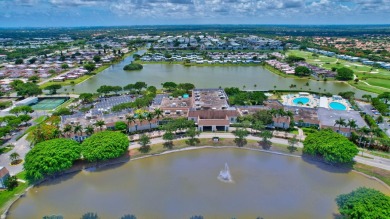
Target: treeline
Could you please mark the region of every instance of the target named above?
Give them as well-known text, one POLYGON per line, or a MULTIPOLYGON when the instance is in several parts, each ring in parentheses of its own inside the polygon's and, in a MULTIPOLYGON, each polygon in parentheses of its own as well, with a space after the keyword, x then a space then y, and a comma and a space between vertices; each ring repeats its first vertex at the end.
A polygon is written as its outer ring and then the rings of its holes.
POLYGON ((228 95, 229 99, 229 103, 232 105, 262 105, 265 100, 267 100, 267 96, 265 96, 264 92, 256 91, 250 91, 252 92, 247 91, 243 91, 236 87, 229 87, 224 89, 225 93, 228 95))

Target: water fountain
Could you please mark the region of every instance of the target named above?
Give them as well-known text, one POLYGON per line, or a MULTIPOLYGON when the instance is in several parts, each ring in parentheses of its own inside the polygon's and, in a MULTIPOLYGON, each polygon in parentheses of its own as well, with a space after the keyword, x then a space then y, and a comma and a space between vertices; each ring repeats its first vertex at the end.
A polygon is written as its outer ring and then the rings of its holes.
POLYGON ((221 170, 219 174, 218 179, 224 182, 233 182, 229 169, 228 165, 229 164, 225 163, 225 168, 221 170))

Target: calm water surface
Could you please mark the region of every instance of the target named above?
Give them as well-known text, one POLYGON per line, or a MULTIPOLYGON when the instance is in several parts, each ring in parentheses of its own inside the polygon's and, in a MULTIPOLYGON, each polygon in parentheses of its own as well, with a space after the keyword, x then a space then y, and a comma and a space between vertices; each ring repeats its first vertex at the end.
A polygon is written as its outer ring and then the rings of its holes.
POLYGON ((102 85, 115 85, 124 86, 130 83, 134 83, 138 81, 144 81, 149 85, 153 85, 159 88, 163 82, 172 81, 179 83, 188 82, 195 84, 197 88, 207 88, 230 87, 232 86, 242 88, 245 86, 247 90, 251 90, 255 89, 262 90, 273 90, 275 85, 277 89, 288 89, 292 83, 298 86, 293 89, 302 90, 323 91, 334 93, 345 91, 354 91, 358 97, 368 92, 356 89, 345 83, 328 81, 328 82, 300 79, 284 78, 269 71, 260 66, 232 66, 226 67, 222 66, 210 67, 200 67, 194 66, 190 67, 186 67, 180 64, 145 64, 143 69, 139 71, 124 71, 122 67, 132 61, 133 57, 127 57, 125 60, 108 68, 99 74, 84 82, 73 87, 65 87, 70 92, 73 88, 75 92, 79 93, 88 92, 95 92, 102 85), (308 81, 310 86, 305 86, 308 81))
POLYGON ((26 196, 15 203, 10 212, 9 218, 41 218, 45 215, 60 214, 67 218, 80 218, 85 212, 96 212, 102 218, 119 218, 125 214, 135 214, 139 219, 150 218, 188 218, 193 215, 202 215, 206 218, 255 218, 259 216, 266 218, 332 218, 338 209, 334 200, 340 193, 347 193, 361 186, 365 186, 377 189, 390 195, 389 190, 380 183, 353 172, 343 173, 322 164, 310 164, 301 159, 258 152, 235 149, 204 149, 182 152, 128 162, 122 165, 93 172, 83 171, 79 173, 61 178, 31 189, 26 196), (226 161, 229 165, 234 183, 223 183, 217 179, 219 172, 224 166, 226 161))

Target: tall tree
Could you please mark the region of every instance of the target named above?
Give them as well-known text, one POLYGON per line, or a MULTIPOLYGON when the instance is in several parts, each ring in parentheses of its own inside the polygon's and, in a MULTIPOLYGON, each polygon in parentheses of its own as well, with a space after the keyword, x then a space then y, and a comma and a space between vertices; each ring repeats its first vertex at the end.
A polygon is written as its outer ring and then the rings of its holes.
POLYGON ((235 130, 234 134, 236 138, 235 137, 234 141, 237 145, 239 147, 243 147, 247 142, 246 138, 249 134, 247 130, 245 129, 239 128, 235 130))
POLYGON ((94 124, 97 128, 98 126, 101 132, 102 130, 102 129, 105 124, 104 120, 97 120, 95 124, 94 124))
POLYGON ((340 117, 340 118, 336 120, 334 125, 336 126, 337 124, 339 128, 339 133, 341 130, 341 126, 346 126, 346 124, 345 119, 344 119, 340 117))

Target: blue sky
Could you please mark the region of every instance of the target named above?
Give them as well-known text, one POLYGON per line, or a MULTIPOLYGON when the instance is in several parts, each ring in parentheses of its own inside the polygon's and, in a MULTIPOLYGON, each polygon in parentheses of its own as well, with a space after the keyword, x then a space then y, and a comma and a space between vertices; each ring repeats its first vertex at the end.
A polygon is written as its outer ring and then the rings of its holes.
POLYGON ((343 0, 339 1, 333 0, 0 0, 0 27, 44 27, 77 26, 96 26, 166 24, 390 24, 390 0, 343 0))

